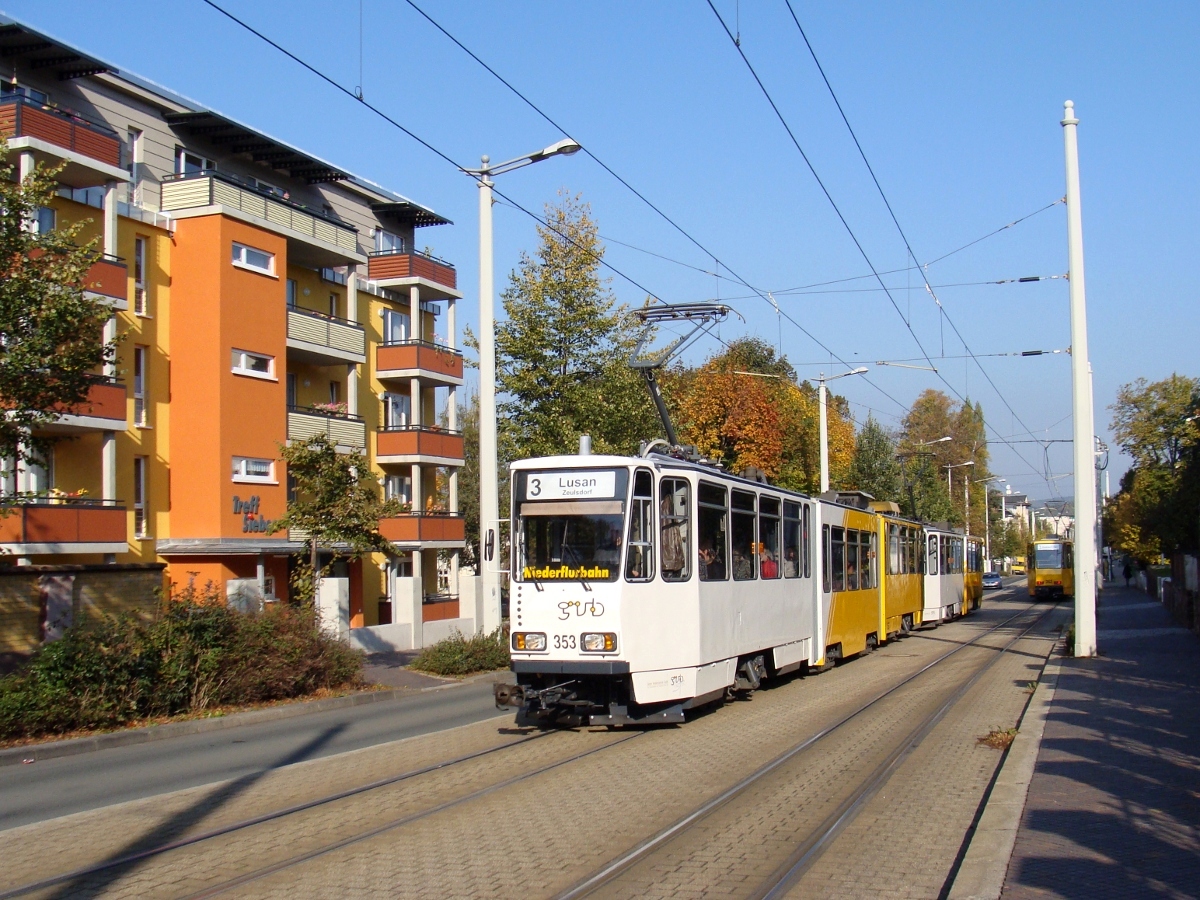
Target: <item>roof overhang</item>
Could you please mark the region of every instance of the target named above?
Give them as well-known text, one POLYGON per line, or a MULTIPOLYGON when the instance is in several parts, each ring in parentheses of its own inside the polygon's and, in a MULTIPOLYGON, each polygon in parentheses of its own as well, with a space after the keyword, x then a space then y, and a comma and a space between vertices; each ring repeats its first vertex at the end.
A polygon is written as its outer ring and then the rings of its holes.
POLYGON ((451 220, 437 214, 431 210, 412 201, 405 200, 396 202, 375 203, 371 204, 371 209, 379 216, 386 217, 405 225, 410 225, 415 228, 438 225, 454 224, 451 220))
POLYGON ((0 59, 21 62, 21 67, 39 73, 50 72, 60 80, 66 80, 115 71, 111 66, 17 22, 7 21, 0 23, 0 59))

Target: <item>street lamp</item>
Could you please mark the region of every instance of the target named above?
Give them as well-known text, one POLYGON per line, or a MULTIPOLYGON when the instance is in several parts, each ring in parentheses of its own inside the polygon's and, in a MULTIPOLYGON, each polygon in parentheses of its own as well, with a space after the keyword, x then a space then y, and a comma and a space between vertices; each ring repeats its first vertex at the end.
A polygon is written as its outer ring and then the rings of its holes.
POLYGON ((571 155, 582 148, 576 141, 564 139, 541 150, 494 165, 486 155, 481 157, 481 168, 462 170, 478 181, 480 206, 480 295, 479 346, 480 370, 479 407, 480 524, 481 586, 483 591, 485 619, 483 630, 488 631, 500 626, 499 572, 494 565, 499 537, 499 500, 496 419, 496 375, 492 209, 494 177, 558 155, 571 155))
MULTIPOLYGON (((964 480, 965 498, 965 506, 964 510, 965 532, 968 537, 970 534, 969 511, 969 480, 964 480)), ((947 470, 948 488, 948 496, 952 497, 952 469, 962 467, 976 465, 973 460, 958 464, 946 465, 947 470)))
POLYGON ((818 378, 819 386, 819 423, 820 445, 820 486, 822 494, 829 490, 828 451, 827 413, 827 397, 826 382, 853 375, 864 374, 869 370, 865 367, 859 367, 849 371, 826 378, 822 372, 818 378))

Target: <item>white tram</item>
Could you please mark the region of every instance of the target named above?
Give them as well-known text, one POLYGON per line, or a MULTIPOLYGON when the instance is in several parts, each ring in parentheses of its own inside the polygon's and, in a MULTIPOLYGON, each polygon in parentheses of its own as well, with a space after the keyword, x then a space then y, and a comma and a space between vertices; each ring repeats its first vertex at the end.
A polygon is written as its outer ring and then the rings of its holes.
POLYGON ((754 689, 766 677, 825 662, 825 624, 831 603, 828 584, 822 591, 815 552, 821 504, 809 497, 734 476, 713 467, 658 454, 643 457, 565 456, 520 461, 512 465, 513 550, 510 613, 512 667, 519 684, 497 686, 497 703, 523 707, 525 717, 571 724, 621 724, 683 721, 684 711, 721 698, 729 688, 754 689))
POLYGON ((926 547, 923 622, 934 625, 950 620, 966 613, 965 595, 966 569, 965 539, 962 534, 926 525, 924 529, 926 547))

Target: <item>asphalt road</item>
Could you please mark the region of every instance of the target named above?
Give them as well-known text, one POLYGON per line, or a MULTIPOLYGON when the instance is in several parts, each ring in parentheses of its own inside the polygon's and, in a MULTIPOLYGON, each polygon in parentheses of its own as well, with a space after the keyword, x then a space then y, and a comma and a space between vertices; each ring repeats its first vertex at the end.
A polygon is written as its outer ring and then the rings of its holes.
POLYGON ((456 727, 494 717, 513 717, 494 708, 491 681, 480 681, 387 701, 99 751, 23 765, 0 767, 0 830, 176 790, 233 779, 301 762, 456 727))

